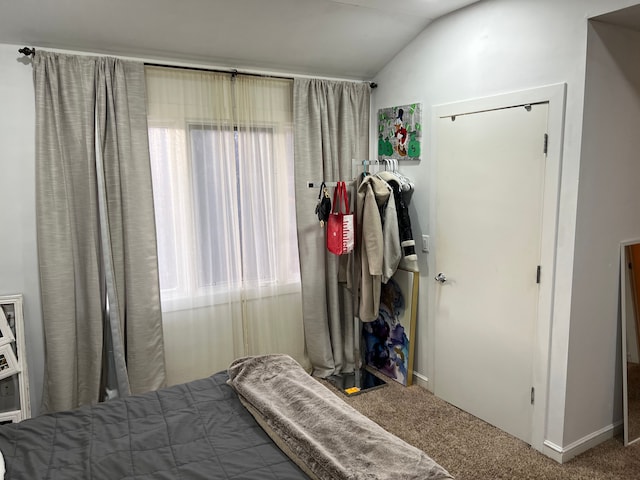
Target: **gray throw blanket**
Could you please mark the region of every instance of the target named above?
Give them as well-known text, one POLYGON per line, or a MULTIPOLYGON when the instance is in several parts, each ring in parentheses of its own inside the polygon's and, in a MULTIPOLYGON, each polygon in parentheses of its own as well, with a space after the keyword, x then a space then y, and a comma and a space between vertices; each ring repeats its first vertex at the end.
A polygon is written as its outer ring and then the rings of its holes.
POLYGON ((267 355, 240 359, 233 362, 228 369, 229 383, 237 392, 241 400, 279 446, 312 478, 332 480, 392 480, 430 480, 451 479, 450 474, 422 451, 410 445, 387 431, 351 407, 314 379, 291 357, 284 355, 267 355))

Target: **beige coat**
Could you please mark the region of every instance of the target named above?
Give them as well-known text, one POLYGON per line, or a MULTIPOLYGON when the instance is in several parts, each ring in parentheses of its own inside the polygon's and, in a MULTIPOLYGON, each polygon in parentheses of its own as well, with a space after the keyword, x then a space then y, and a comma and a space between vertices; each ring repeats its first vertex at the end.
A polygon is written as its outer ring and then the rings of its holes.
POLYGON ((380 301, 381 283, 386 282, 396 269, 401 256, 395 201, 387 202, 391 196, 391 190, 386 182, 375 176, 366 176, 358 188, 357 195, 357 229, 356 238, 358 246, 357 254, 360 260, 356 265, 360 266, 359 276, 360 286, 359 319, 364 322, 369 322, 377 319, 380 301), (379 208, 388 203, 385 213, 384 231, 379 208))

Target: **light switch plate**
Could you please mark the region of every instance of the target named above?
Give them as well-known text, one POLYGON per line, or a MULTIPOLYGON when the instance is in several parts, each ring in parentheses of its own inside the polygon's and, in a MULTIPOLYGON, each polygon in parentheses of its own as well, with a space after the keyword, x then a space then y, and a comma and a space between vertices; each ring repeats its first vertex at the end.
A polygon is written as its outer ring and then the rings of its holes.
POLYGON ((422 252, 428 253, 430 248, 430 239, 429 235, 422 235, 422 252))

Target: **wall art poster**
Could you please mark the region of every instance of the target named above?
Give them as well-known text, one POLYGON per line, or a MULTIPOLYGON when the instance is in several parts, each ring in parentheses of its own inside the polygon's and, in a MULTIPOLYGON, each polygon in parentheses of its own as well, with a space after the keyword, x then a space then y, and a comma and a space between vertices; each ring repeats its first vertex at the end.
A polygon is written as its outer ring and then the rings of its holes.
POLYGON ((385 108, 378 110, 378 160, 382 161, 389 158, 401 160, 420 160, 422 147, 422 110, 420 102, 414 104, 385 108))
POLYGON ((15 317, 13 312, 9 310, 7 305, 7 313, 6 315, 4 311, 4 307, 0 307, 0 345, 7 344, 16 341, 12 331, 9 323, 10 318, 12 322, 15 317), (6 318, 8 313, 9 319, 6 318))
POLYGON ((14 352, 9 344, 4 344, 6 345, 0 346, 0 379, 6 378, 19 372, 18 363, 17 359, 14 352))
POLYGON ((386 284, 382 284, 381 299, 378 318, 372 322, 363 323, 363 333, 366 365, 380 372, 403 385, 412 385, 414 345, 413 337, 415 328, 419 274, 399 269, 386 284))

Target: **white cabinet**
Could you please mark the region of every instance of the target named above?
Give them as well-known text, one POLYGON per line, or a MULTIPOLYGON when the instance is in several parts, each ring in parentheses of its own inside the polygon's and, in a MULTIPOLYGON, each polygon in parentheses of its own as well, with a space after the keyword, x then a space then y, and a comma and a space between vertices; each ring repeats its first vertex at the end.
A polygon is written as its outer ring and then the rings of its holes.
POLYGON ((25 349, 23 309, 23 299, 21 294, 0 296, 0 424, 12 422, 18 422, 31 416, 28 378, 25 349))

